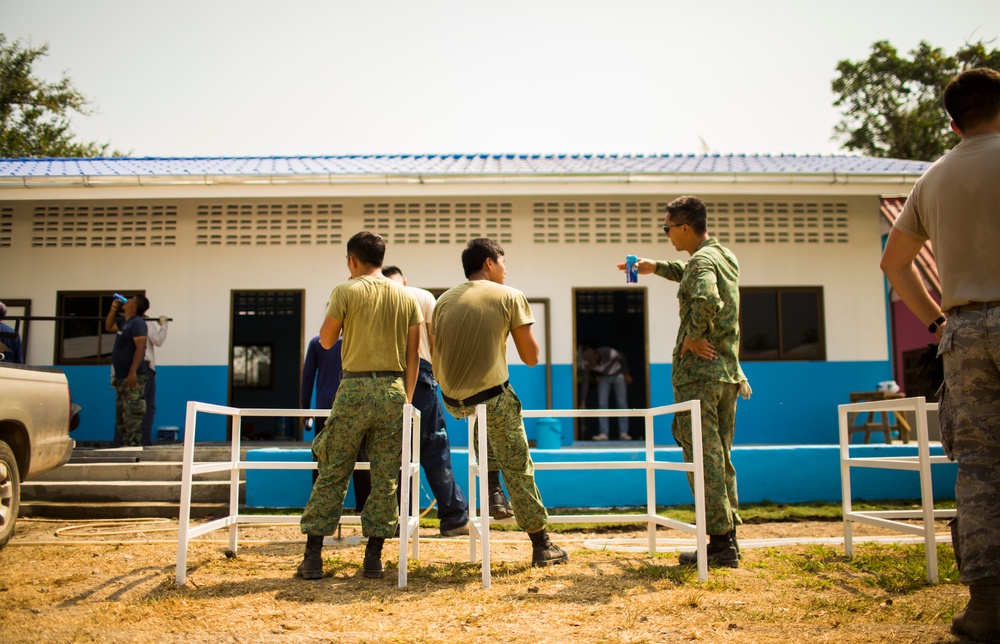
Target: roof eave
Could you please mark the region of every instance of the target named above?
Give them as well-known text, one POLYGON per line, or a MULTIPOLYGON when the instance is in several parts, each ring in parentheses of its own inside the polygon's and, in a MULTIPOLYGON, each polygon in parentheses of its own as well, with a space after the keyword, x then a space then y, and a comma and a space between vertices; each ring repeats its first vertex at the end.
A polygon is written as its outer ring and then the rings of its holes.
POLYGON ((883 174, 867 173, 774 173, 582 173, 521 174, 515 173, 471 174, 396 173, 388 174, 283 174, 261 175, 129 175, 122 176, 82 175, 74 177, 0 177, 0 188, 115 187, 218 185, 274 185, 399 184, 538 183, 746 183, 769 184, 807 183, 834 184, 891 184, 910 185, 920 177, 918 173, 883 174))

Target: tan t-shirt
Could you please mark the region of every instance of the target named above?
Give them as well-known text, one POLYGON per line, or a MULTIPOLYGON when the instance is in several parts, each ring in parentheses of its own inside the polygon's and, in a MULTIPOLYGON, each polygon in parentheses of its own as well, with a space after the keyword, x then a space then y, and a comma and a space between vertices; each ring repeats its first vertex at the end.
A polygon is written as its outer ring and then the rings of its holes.
POLYGON ((427 325, 432 323, 432 317, 436 301, 432 293, 424 289, 409 286, 405 286, 406 289, 416 301, 422 315, 423 319, 420 330, 419 357, 429 362, 432 361, 427 325))
POLYGON ((385 277, 361 276, 337 285, 331 295, 326 315, 343 322, 342 362, 344 371, 404 371, 406 364, 406 352, 408 327, 422 323, 423 318, 415 301, 402 286, 385 277))
POLYGON ((1000 300, 1000 182, 1000 134, 985 134, 967 138, 932 165, 916 183, 894 227, 910 237, 919 240, 931 240, 942 283, 942 310, 969 303, 1000 300))
POLYGON ((476 280, 463 283, 447 291, 438 298, 432 322, 434 340, 433 363, 434 373, 445 395, 457 399, 464 399, 482 391, 503 383, 509 378, 506 357, 508 336, 511 330, 535 321, 526 297, 516 289, 486 280, 476 280))

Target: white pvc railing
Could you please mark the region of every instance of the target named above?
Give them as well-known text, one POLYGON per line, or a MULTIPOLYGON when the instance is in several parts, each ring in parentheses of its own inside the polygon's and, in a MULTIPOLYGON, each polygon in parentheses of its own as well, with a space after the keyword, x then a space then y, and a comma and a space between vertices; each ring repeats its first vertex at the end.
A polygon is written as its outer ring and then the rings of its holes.
POLYGON ((840 460, 841 468, 845 555, 853 557, 852 522, 863 523, 924 537, 928 580, 932 583, 939 582, 935 527, 935 518, 949 518, 955 516, 955 509, 935 509, 931 473, 931 464, 954 463, 945 456, 930 456, 929 446, 927 412, 938 410, 938 403, 927 403, 924 397, 847 404, 839 405, 840 460), (867 457, 850 457, 850 415, 863 412, 906 412, 914 412, 917 443, 917 456, 867 457), (851 467, 882 468, 918 472, 920 477, 921 510, 878 511, 853 511, 850 472, 851 467), (895 519, 922 519, 922 525, 905 523, 895 519))
MULTIPOLYGON (((708 575, 702 432, 699 400, 693 400, 650 409, 536 410, 522 410, 522 416, 528 418, 541 418, 641 417, 645 419, 645 461, 534 462, 534 470, 584 470, 645 469, 647 501, 645 514, 627 515, 614 514, 600 515, 561 515, 549 517, 549 523, 646 523, 650 555, 656 554, 656 525, 672 528, 696 536, 698 581, 707 581, 708 575), (690 410, 692 419, 693 463, 655 461, 654 419, 658 416, 690 410), (694 484, 695 524, 689 524, 657 514, 656 506, 656 483, 655 476, 657 471, 692 472, 694 484)), ((474 433, 476 423, 486 428, 486 405, 481 403, 468 421, 469 434, 470 546, 470 562, 475 562, 477 555, 477 536, 482 542, 482 585, 485 590, 491 586, 490 533, 488 467, 485 457, 477 462, 476 452, 470 447, 476 444, 474 433), (479 507, 486 509, 482 516, 477 516, 477 495, 479 507), (478 495, 476 483, 478 477, 478 495)), ((478 438, 478 454, 486 455, 487 431, 480 431, 478 438)))
MULTIPOLYGON (((328 410, 304 409, 243 409, 189 401, 187 407, 183 454, 176 577, 177 586, 186 583, 188 545, 192 539, 216 530, 229 528, 229 549, 235 553, 238 546, 238 527, 242 524, 298 524, 301 517, 285 515, 240 515, 239 488, 240 470, 316 469, 316 463, 296 461, 241 461, 241 421, 243 417, 315 417, 329 414, 328 410), (230 471, 230 500, 228 516, 191 527, 190 516, 193 479, 194 475, 230 471), (231 417, 232 451, 230 461, 194 463, 194 454, 198 413, 221 415, 231 417)), ((403 473, 400 485, 400 522, 398 587, 403 588, 407 583, 407 572, 411 538, 413 559, 419 559, 420 415, 420 411, 407 403, 403 408, 401 469, 403 473)), ((341 516, 340 524, 361 524, 360 516, 341 516)), ((369 469, 369 463, 362 462, 356 465, 356 469, 369 469)))

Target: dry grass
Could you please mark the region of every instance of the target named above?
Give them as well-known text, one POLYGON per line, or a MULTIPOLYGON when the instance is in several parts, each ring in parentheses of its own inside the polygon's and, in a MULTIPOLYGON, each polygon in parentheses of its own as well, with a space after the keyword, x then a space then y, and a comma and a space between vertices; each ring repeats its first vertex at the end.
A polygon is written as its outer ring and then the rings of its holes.
MULTIPOLYGON (((546 569, 530 568, 530 545, 522 533, 493 532, 493 587, 482 590, 479 564, 469 564, 467 540, 433 538, 435 530, 422 531, 420 562, 410 562, 408 588, 396 588, 397 559, 394 541, 386 545, 387 574, 383 580, 367 580, 360 575, 363 546, 340 544, 324 548, 325 578, 312 582, 291 577, 304 549, 301 543, 244 543, 235 557, 227 557, 224 543, 200 543, 190 546, 188 584, 174 586, 175 547, 171 523, 163 533, 141 525, 128 535, 53 534, 63 524, 21 520, 13 545, 0 552, 0 640, 7 642, 265 642, 689 642, 958 642, 947 630, 951 615, 965 604, 966 590, 956 584, 950 546, 939 547, 943 584, 934 587, 925 582, 921 545, 858 546, 854 560, 846 560, 840 547, 810 546, 746 549, 740 569, 711 571, 709 582, 699 583, 693 570, 676 566, 676 555, 600 550, 600 537, 645 537, 632 529, 612 534, 573 532, 553 536, 572 553, 570 564, 546 569), (68 542, 80 539, 105 543, 71 546, 37 544, 40 540, 68 542), (165 540, 161 543, 111 543, 121 541, 165 540)), ((740 530, 743 539, 800 535, 838 536, 840 523, 753 524, 740 530)), ((242 538, 266 541, 301 540, 295 526, 241 529, 242 538)), ((663 537, 684 538, 680 533, 662 532, 663 537)))

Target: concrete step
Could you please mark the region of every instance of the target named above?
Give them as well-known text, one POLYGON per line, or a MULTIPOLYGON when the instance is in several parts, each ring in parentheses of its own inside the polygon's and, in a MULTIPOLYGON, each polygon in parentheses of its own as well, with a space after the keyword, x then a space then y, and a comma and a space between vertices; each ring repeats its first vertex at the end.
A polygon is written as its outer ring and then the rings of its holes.
MULTIPOLYGON (((150 461, 165 462, 183 462, 183 443, 161 444, 142 447, 100 448, 86 447, 78 447, 74 451, 70 462, 146 462, 150 461)), ((199 443, 195 445, 194 458, 195 462, 222 461, 229 461, 232 453, 232 443, 220 442, 218 443, 199 443)), ((242 443, 240 449, 241 459, 245 460, 247 452, 254 449, 273 448, 308 448, 310 443, 293 442, 257 441, 249 443, 242 443)))
MULTIPOLYGON (((166 461, 120 462, 104 462, 70 461, 72 462, 31 480, 35 482, 78 481, 104 482, 109 481, 181 481, 183 463, 166 461)), ((196 475, 195 480, 204 480, 229 481, 230 472, 225 471, 196 475)), ((242 471, 241 479, 245 477, 242 471)))
MULTIPOLYGON (((63 503, 98 502, 166 502, 179 503, 181 487, 180 481, 157 481, 28 481, 21 485, 21 501, 43 501, 63 503)), ((221 503, 228 502, 230 495, 230 485, 228 481, 195 481, 192 486, 192 502, 208 502, 221 503)), ((239 500, 242 505, 245 501, 245 482, 240 482, 239 500)))
MULTIPOLYGON (((60 519, 65 520, 95 520, 141 518, 164 518, 179 519, 179 504, 167 502, 88 502, 62 503, 43 501, 21 501, 19 517, 60 519)), ((191 503, 191 519, 212 518, 226 516, 229 512, 229 503, 191 503)))

